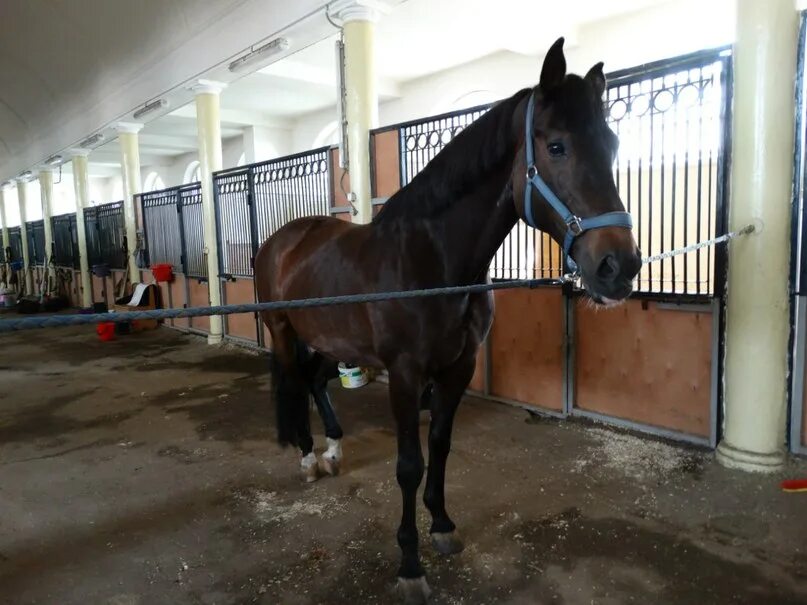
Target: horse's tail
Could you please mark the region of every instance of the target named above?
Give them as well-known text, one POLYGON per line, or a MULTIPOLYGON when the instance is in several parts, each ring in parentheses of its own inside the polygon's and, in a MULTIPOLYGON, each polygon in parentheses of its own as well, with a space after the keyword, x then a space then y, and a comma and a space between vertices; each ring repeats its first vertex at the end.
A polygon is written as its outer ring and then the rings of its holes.
POLYGON ((290 353, 283 361, 276 356, 272 356, 272 381, 279 443, 284 446, 289 445, 300 446, 300 436, 310 434, 309 406, 309 396, 310 392, 306 380, 306 366, 309 355, 305 343, 296 338, 289 343, 290 353))

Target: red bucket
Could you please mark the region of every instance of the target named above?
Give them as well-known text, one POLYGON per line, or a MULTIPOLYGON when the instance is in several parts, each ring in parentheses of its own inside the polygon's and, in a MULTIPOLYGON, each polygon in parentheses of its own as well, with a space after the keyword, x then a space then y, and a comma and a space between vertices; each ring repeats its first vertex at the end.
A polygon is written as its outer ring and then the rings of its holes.
POLYGON ((115 324, 112 322, 106 322, 102 323, 99 323, 96 328, 97 333, 101 341, 109 341, 114 340, 115 336, 115 324))
POLYGON ((158 282, 168 282, 172 281, 173 275, 172 269, 172 265, 167 263, 163 263, 159 264, 151 265, 151 269, 154 279, 158 282))

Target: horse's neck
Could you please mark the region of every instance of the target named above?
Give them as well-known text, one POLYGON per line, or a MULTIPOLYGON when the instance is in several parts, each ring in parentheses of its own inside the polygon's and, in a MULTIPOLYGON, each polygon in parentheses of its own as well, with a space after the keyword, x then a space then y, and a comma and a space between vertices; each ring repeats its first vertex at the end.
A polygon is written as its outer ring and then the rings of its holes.
POLYGON ((507 162, 506 166, 492 175, 471 194, 451 207, 448 211, 435 219, 434 229, 443 244, 443 260, 448 279, 454 283, 466 283, 484 278, 491 261, 499 247, 518 220, 509 183, 511 172, 512 162, 507 162))
POLYGON ((526 97, 516 105, 508 122, 503 125, 510 139, 504 156, 500 157, 483 177, 475 188, 461 199, 450 205, 447 211, 434 218, 436 230, 444 241, 444 260, 449 279, 457 284, 484 279, 491 261, 499 247, 518 220, 510 182, 523 138, 523 124, 526 107, 526 97))

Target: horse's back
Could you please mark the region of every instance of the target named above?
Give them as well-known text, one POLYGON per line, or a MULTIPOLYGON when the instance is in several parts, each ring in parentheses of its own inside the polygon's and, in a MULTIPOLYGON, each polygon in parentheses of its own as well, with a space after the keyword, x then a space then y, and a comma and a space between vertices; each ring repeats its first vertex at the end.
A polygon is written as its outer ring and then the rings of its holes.
POLYGON ((339 256, 336 251, 343 239, 360 229, 360 226, 331 217, 321 216, 303 217, 289 222, 271 236, 260 246, 255 259, 255 276, 259 299, 263 301, 285 299, 289 289, 296 289, 294 282, 305 281, 309 290, 322 280, 316 277, 331 273, 335 262, 339 256))

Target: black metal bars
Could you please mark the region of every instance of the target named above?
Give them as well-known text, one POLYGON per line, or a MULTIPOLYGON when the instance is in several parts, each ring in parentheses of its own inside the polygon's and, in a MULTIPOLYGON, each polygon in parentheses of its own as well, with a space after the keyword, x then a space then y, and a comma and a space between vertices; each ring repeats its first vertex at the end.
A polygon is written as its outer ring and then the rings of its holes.
POLYGON ((54 243, 54 249, 53 264, 57 266, 66 267, 79 268, 79 257, 77 235, 77 222, 75 213, 53 216, 51 220, 54 243))
MULTIPOLYGON (((727 180, 729 155, 732 81, 731 50, 723 47, 611 73, 605 101, 608 123, 620 137, 620 149, 614 170, 618 190, 629 212, 634 216, 636 236, 644 254, 652 255, 711 237, 725 230, 727 206, 727 180)), ((643 269, 636 282, 637 293, 651 296, 708 297, 723 293, 723 251, 708 249, 683 258, 673 258, 643 269)), ((491 107, 486 105, 386 127, 379 131, 397 129, 399 136, 401 186, 405 186, 456 135, 491 107)), ((562 274, 562 256, 557 245, 545 234, 536 232, 520 222, 506 239, 492 261, 491 274, 494 279, 556 277, 562 274)))
POLYGON ((9 242, 11 250, 11 256, 8 260, 8 262, 23 261, 23 253, 21 227, 19 226, 8 228, 9 236, 9 242))
POLYGON ((226 277, 250 277, 253 273, 252 262, 259 246, 271 235, 285 224, 297 218, 320 215, 328 216, 332 204, 330 155, 328 147, 215 173, 213 179, 216 214, 218 229, 220 273, 226 277))
POLYGON ((123 210, 123 200, 106 204, 90 207, 84 209, 85 229, 87 242, 88 260, 90 266, 105 264, 111 269, 124 269, 126 264, 125 233, 123 210))
MULTIPOLYGON (((728 49, 718 49, 685 56, 611 74, 606 95, 606 110, 609 124, 619 137, 620 145, 614 170, 617 187, 628 211, 634 215, 636 240, 645 255, 652 255, 714 237, 725 226, 728 129, 731 86, 731 57, 728 49)), ((722 292, 723 275, 716 272, 715 252, 708 248, 680 258, 672 258, 643 268, 637 279, 637 292, 650 295, 697 297, 709 297, 722 292)))
POLYGON ((204 227, 202 204, 201 184, 199 182, 179 187, 180 221, 183 267, 186 277, 204 279, 208 278, 208 270, 205 250, 204 227))
POLYGON ((171 264, 175 272, 197 279, 207 278, 201 193, 201 184, 197 182, 189 184, 141 194, 139 195, 143 218, 143 226, 146 249, 146 261, 148 265, 166 263, 171 264))
POLYGON ((26 230, 28 239, 29 255, 29 261, 32 266, 44 266, 46 257, 44 227, 44 219, 33 221, 26 222, 26 230))

